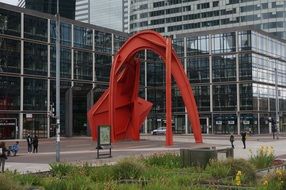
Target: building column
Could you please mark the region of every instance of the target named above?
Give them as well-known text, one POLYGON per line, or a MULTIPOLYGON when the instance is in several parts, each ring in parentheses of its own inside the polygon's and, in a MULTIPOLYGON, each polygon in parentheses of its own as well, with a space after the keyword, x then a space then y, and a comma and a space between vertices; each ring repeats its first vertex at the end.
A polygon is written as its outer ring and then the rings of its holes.
MULTIPOLYGON (((209 43, 208 41, 209 49, 209 74, 210 90, 210 97, 209 95, 210 101, 210 105, 211 121, 210 125, 211 127, 211 132, 213 135, 214 131, 214 126, 213 109, 213 86, 212 81, 213 83, 212 77, 213 79, 212 70, 212 36, 213 35, 209 34, 209 43)), ((208 128, 210 127, 208 126, 207 126, 208 128)))
POLYGON ((71 47, 72 45, 71 54, 71 88, 68 89, 65 93, 65 105, 64 103, 65 111, 65 134, 68 138, 69 137, 73 135, 73 95, 74 77, 74 38, 74 26, 72 23, 71 28, 71 47))
POLYGON ((114 35, 113 32, 111 37, 113 38, 111 38, 112 42, 111 52, 112 54, 112 63, 113 63, 115 51, 114 44, 115 43, 114 39, 114 35))
MULTIPOLYGON (((86 101, 87 105, 87 113, 90 109, 94 104, 94 98, 93 98, 94 96, 93 89, 92 89, 88 92, 87 97, 87 103, 86 101)), ((87 135, 90 136, 91 136, 91 130, 89 126, 88 127, 88 122, 87 124, 87 135)))
POLYGON ((92 39, 93 37, 92 42, 92 52, 93 50, 92 55, 92 77, 93 83, 92 88, 93 90, 96 86, 95 81, 96 83, 96 79, 95 64, 95 30, 93 30, 92 39))
POLYGON ((73 82, 74 78, 74 47, 73 49, 74 45, 74 26, 72 23, 71 28, 71 47, 72 45, 71 54, 71 87, 75 86, 74 85, 74 80, 73 82))
POLYGON ((71 88, 67 90, 65 94, 65 134, 67 137, 71 137, 73 134, 73 89, 71 88))
POLYGON ((24 76, 23 78, 24 72, 24 13, 21 13, 21 47, 20 64, 21 70, 20 87, 20 106, 19 123, 19 129, 18 131, 19 135, 19 139, 23 139, 23 110, 24 92, 24 76))
MULTIPOLYGON (((144 87, 145 99, 147 102, 148 98, 148 88, 147 90, 148 85, 148 81, 147 74, 148 74, 147 69, 147 51, 145 48, 144 53, 144 77, 145 75, 144 80, 144 87)), ((147 134, 148 132, 148 117, 147 117, 144 122, 144 133, 147 134)))
POLYGON ((261 134, 260 121, 260 92, 258 88, 258 96, 257 100, 258 114, 257 120, 258 130, 258 134, 261 134))
POLYGON ((48 53, 47 61, 48 59, 47 65, 48 63, 47 68, 48 72, 47 89, 47 138, 50 138, 50 110, 51 112, 50 107, 50 19, 48 19, 48 50, 47 55, 48 53))
MULTIPOLYGON (((187 77, 187 39, 188 38, 184 37, 184 70, 187 77)), ((188 127, 189 123, 188 120, 188 116, 186 106, 185 108, 185 134, 188 134, 188 127)))
POLYGON ((239 53, 238 55, 239 49, 239 44, 238 33, 236 30, 235 34, 236 44, 236 55, 235 53, 236 57, 236 80, 237 96, 237 104, 236 115, 238 116, 237 119, 237 134, 239 135, 241 130, 240 127, 240 90, 239 79, 240 81, 239 76, 239 53))

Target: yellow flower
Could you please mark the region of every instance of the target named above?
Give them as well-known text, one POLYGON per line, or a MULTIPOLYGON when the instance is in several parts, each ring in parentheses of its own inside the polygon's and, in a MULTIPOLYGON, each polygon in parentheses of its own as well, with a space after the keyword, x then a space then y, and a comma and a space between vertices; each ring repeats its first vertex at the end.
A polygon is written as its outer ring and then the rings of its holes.
POLYGON ((241 178, 242 172, 241 171, 237 171, 237 173, 235 179, 235 183, 238 187, 239 186, 241 185, 241 178))
POLYGON ((267 186, 268 185, 268 181, 266 180, 264 180, 263 183, 264 186, 267 186))

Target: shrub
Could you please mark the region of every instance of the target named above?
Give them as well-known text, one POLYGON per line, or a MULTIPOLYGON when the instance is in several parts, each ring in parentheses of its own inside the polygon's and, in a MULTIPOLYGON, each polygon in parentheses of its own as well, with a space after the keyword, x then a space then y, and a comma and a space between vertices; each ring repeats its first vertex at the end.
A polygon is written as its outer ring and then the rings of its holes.
POLYGON ((41 177, 37 176, 38 175, 29 174, 19 175, 21 174, 17 174, 14 176, 15 177, 13 178, 21 184, 31 186, 40 186, 42 184, 42 180, 41 177))
POLYGON ((230 166, 231 169, 229 174, 232 176, 236 176, 237 172, 240 171, 243 175, 242 183, 248 183, 246 184, 253 183, 256 181, 256 174, 254 166, 249 162, 247 160, 241 159, 229 159, 225 161, 225 164, 230 166))
POLYGON ((275 158, 273 147, 267 146, 261 146, 257 151, 257 153, 255 154, 252 153, 252 151, 250 151, 251 155, 250 156, 250 162, 258 169, 266 168, 271 166, 275 158))
POLYGON ((163 153, 161 154, 154 154, 150 156, 143 159, 144 163, 145 163, 150 166, 156 166, 166 168, 181 168, 182 166, 181 160, 179 155, 178 154, 170 153, 163 153))
POLYGON ((0 174, 0 189, 3 190, 25 190, 25 187, 19 185, 17 181, 16 183, 15 180, 13 180, 11 176, 4 174, 0 174))
POLYGON ((94 168, 90 168, 88 171, 89 174, 88 175, 91 179, 92 181, 97 182, 102 182, 111 181, 113 177, 113 167, 115 166, 110 166, 104 165, 106 166, 101 166, 94 168))
POLYGON ((269 174, 264 177, 261 184, 262 184, 260 188, 262 190, 274 190, 272 189, 279 190, 285 190, 286 188, 286 171, 284 170, 277 169, 272 173, 269 174))
POLYGON ((141 162, 135 159, 128 158, 120 161, 113 167, 113 175, 116 180, 125 179, 139 179, 142 175, 144 173, 145 167, 141 162))
POLYGON ((218 179, 227 177, 230 173, 231 169, 231 166, 227 164, 226 165, 224 161, 213 160, 210 160, 209 164, 206 166, 205 171, 210 174, 214 177, 218 179))
POLYGON ((50 170, 53 176, 60 177, 60 178, 67 175, 72 172, 74 171, 75 166, 70 165, 72 164, 62 163, 52 163, 51 165, 50 163, 51 170, 50 170))

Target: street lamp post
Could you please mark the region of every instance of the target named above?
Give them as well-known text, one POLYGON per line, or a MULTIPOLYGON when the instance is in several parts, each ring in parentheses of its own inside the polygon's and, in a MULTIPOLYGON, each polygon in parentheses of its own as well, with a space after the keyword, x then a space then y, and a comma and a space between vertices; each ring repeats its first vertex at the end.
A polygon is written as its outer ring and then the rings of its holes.
POLYGON ((56 16, 56 121, 57 119, 56 126, 57 126, 56 131, 56 161, 59 162, 60 160, 60 23, 59 4, 59 0, 57 0, 57 12, 55 18, 56 16))

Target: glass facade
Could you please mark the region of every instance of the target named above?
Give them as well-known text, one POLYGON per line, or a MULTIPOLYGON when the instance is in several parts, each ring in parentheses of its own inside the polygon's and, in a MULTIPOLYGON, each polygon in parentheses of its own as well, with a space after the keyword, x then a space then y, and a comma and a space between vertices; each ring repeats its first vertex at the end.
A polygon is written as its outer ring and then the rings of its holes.
MULTIPOLYGON (((55 135, 55 119, 51 115, 51 106, 55 108, 56 100, 55 80, 56 70, 56 50, 55 46, 56 34, 56 29, 55 20, 51 17, 37 16, 36 13, 28 10, 16 12, 11 8, 0 8, 0 139, 23 138, 29 133, 38 136, 41 138, 48 138, 55 135), (5 126, 8 120, 10 125, 5 126)), ((60 61, 61 79, 61 88, 60 92, 61 100, 61 129, 62 135, 68 136, 77 135, 87 135, 88 131, 86 115, 87 111, 99 97, 102 92, 107 88, 111 63, 113 55, 126 40, 129 36, 124 33, 103 28, 70 20, 65 19, 61 24, 61 57, 60 61)))
MULTIPOLYGON (((173 46, 185 68, 186 73, 189 78, 200 114, 201 126, 203 133, 215 133, 219 134, 234 133, 239 133, 243 130, 250 131, 257 134, 264 133, 269 133, 269 117, 276 118, 276 93, 278 93, 278 100, 279 104, 278 109, 280 131, 286 132, 286 125, 285 121, 286 117, 285 108, 286 101, 284 92, 286 89, 286 83, 285 79, 286 73, 286 41, 275 38, 258 30, 251 30, 247 27, 241 27, 240 29, 234 28, 227 31, 223 30, 217 30, 200 34, 198 33, 193 33, 177 35, 173 42, 173 46), (277 92, 274 85, 277 84, 277 92)), ((147 73, 145 80, 145 90, 147 95, 147 99, 154 103, 152 111, 148 118, 147 127, 147 132, 165 124, 165 73, 162 63, 158 56, 148 51, 144 58, 146 63, 147 73)), ((185 107, 175 83, 173 82, 172 98, 173 124, 173 131, 176 133, 187 133, 191 132, 190 123, 185 112, 185 107)))
MULTIPOLYGON (((57 1, 55 0, 25 0, 25 8, 31 9, 50 14, 55 15, 57 11, 57 1)), ((59 1, 59 11, 62 17, 68 18, 71 19, 75 19, 75 8, 76 0, 70 0, 68 1, 59 1)))
MULTIPOLYGON (((281 39, 286 39, 286 28, 285 24, 286 14, 286 0, 269 0, 265 1, 261 0, 218 0, 210 1, 188 0, 131 0, 130 4, 129 25, 131 33, 140 31, 142 30, 151 29, 166 35, 175 35, 184 33, 197 32, 234 27, 247 26, 255 26, 255 27, 270 33, 281 39)), ((219 34, 212 40, 233 40, 227 32, 223 34, 219 34), (218 35, 224 35, 221 37, 218 35)), ((223 49, 217 49, 213 48, 214 51, 231 51, 231 45, 236 45, 234 44, 228 44, 230 47, 219 47, 223 49), (224 48, 230 48, 228 50, 224 48)))
MULTIPOLYGON (((286 41, 272 37, 264 32, 246 27, 215 31, 184 34, 173 36, 173 46, 179 57, 192 86, 200 115, 201 126, 204 133, 238 133, 242 130, 251 130, 255 133, 269 133, 269 127, 268 118, 276 118, 276 95, 278 95, 280 127, 281 131, 286 132, 286 41)), ((0 125, 0 138, 23 138, 27 133, 36 134, 43 139, 55 135, 55 119, 50 116, 51 106, 55 107, 56 99, 55 81, 56 67, 55 32, 55 22, 52 18, 38 17, 26 10, 24 14, 10 10, 0 9, 0 16, 5 21, 0 20, 0 122, 11 119, 12 126, 0 125)), ((127 34, 112 30, 65 19, 61 24, 61 88, 60 92, 61 102, 61 133, 66 136, 79 135, 88 135, 89 131, 87 126, 86 113, 108 87, 111 66, 114 55, 128 38, 127 34)), ((153 103, 153 107, 141 132, 149 132, 158 127, 165 125, 165 69, 162 58, 150 51, 144 50, 137 54, 141 60, 140 87, 140 96, 153 103)), ((173 132, 178 133, 188 133, 192 132, 186 113, 183 101, 174 80, 172 87, 173 132)))

